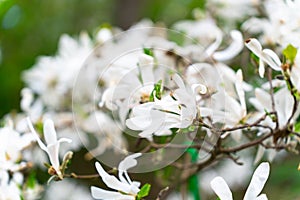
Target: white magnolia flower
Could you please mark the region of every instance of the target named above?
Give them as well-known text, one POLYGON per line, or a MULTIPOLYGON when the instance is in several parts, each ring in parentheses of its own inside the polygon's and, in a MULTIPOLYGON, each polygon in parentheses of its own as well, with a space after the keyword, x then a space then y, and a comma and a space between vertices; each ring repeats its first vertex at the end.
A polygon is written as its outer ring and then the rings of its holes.
POLYGON ((30 89, 36 94, 38 94, 40 98, 46 106, 57 109, 66 106, 66 100, 70 100, 65 96, 70 96, 71 90, 78 73, 80 70, 84 62, 92 50, 92 46, 91 41, 87 33, 82 33, 79 38, 79 40, 76 40, 71 37, 67 35, 61 35, 58 46, 58 51, 57 55, 53 57, 47 56, 43 56, 39 58, 37 63, 30 69, 25 71, 23 75, 23 79, 27 84, 30 89))
POLYGON ((21 134, 13 129, 13 128, 9 126, 4 126, 6 127, 0 128, 0 169, 8 170, 13 171, 17 171, 27 165, 26 164, 25 162, 20 162, 22 159, 22 150, 29 146, 34 139, 30 134, 21 134))
POLYGON ((32 133, 34 134, 37 141, 41 149, 45 151, 47 153, 50 160, 52 166, 55 170, 58 176, 61 178, 62 174, 60 170, 59 153, 59 151, 60 143, 65 142, 71 143, 70 142, 72 141, 70 139, 64 138, 57 140, 57 135, 55 129, 54 124, 52 120, 48 119, 45 120, 43 128, 46 144, 43 143, 39 137, 38 133, 35 130, 29 118, 27 118, 28 125, 32 133))
MULTIPOLYGON (((267 196, 264 194, 260 194, 268 178, 270 170, 270 166, 269 163, 265 162, 261 163, 255 171, 253 175, 250 183, 244 197, 244 200, 267 200, 267 196)), ((217 195, 221 200, 233 200, 233 197, 231 192, 227 184, 223 178, 221 177, 216 177, 210 183, 212 188, 217 195)))
POLYGON ((43 104, 41 100, 40 99, 34 100, 34 95, 32 90, 28 88, 24 88, 21 90, 21 94, 22 98, 20 104, 21 109, 31 118, 33 122, 36 122, 42 115, 43 108, 43 104))
POLYGON ((259 57, 259 75, 262 77, 264 77, 265 70, 265 66, 264 63, 268 64, 271 68, 277 71, 281 71, 281 62, 279 58, 275 52, 269 49, 262 49, 262 47, 260 43, 257 39, 251 38, 247 40, 246 40, 245 44, 247 48, 251 51, 258 57, 259 57))
MULTIPOLYGON (((274 96, 275 109, 277 113, 279 128, 282 129, 285 127, 288 120, 291 116, 293 111, 293 107, 292 106, 294 101, 292 96, 291 95, 289 90, 285 87, 275 93, 274 96)), ((257 110, 260 114, 260 117, 265 114, 265 111, 270 112, 274 111, 273 110, 271 102, 271 97, 269 93, 259 88, 255 88, 255 98, 250 98, 249 100, 257 110)), ((291 123, 295 122, 296 119, 299 114, 299 108, 291 120, 291 123)), ((270 123, 268 124, 270 127, 274 127, 274 122, 271 121, 273 120, 266 120, 270 123)))
MULTIPOLYGON (((236 92, 238 97, 238 100, 234 98, 226 93, 225 94, 225 127, 233 127, 237 125, 243 120, 244 120, 247 114, 247 111, 245 97, 245 93, 243 87, 243 78, 242 71, 238 70, 236 74, 235 87, 236 92)), ((240 130, 235 130, 237 131, 233 131, 230 133, 236 141, 239 141, 241 137, 242 131, 240 130)))
MULTIPOLYGON (((22 184, 22 180, 16 180, 15 175, 10 181, 9 175, 7 171, 0 170, 0 199, 3 200, 21 200, 21 194, 20 185, 22 184)), ((22 177, 18 177, 18 179, 22 179, 22 177)))
MULTIPOLYGON (((294 115, 290 120, 290 118, 293 112, 293 107, 291 106, 294 102, 293 98, 291 95, 289 90, 286 87, 282 88, 274 94, 274 99, 275 109, 277 113, 279 127, 278 128, 282 130, 286 128, 289 118, 292 125, 300 114, 300 108, 297 109, 294 115)), ((255 88, 255 98, 250 98, 249 101, 258 111, 254 116, 252 120, 256 121, 259 118, 263 116, 266 112, 272 112, 273 110, 271 102, 272 101, 271 97, 269 93, 259 88, 255 88)), ((255 160, 257 163, 262 158, 265 153, 267 153, 267 157, 269 161, 272 161, 277 153, 277 151, 273 149, 267 149, 262 146, 259 146, 255 160)), ((275 129, 275 122, 268 116, 261 124, 268 126, 275 129)), ((287 141, 278 140, 277 143, 283 142, 286 144, 294 145, 295 141, 290 136, 287 141)), ((264 141, 264 144, 274 146, 273 137, 264 141)), ((258 135, 267 134, 268 130, 260 128, 258 131, 258 135)))
POLYGON ((97 199, 108 200, 135 200, 136 195, 140 191, 139 186, 140 188, 140 182, 132 181, 128 175, 127 170, 137 165, 137 163, 136 158, 142 155, 140 154, 142 153, 136 153, 126 157, 123 161, 120 162, 118 168, 119 172, 118 173, 119 179, 118 179, 114 176, 108 174, 103 168, 99 162, 96 162, 95 166, 104 183, 110 188, 115 190, 117 191, 110 191, 106 190, 93 186, 91 187, 91 191, 93 198, 97 199))
POLYGON ((208 0, 206 5, 208 9, 209 10, 213 11, 213 14, 216 15, 224 20, 226 20, 226 26, 235 25, 234 23, 242 20, 246 17, 255 15, 257 12, 255 6, 258 6, 259 2, 259 0, 238 0, 240 1, 232 0, 210 0, 209 2, 208 0))
POLYGON ((198 93, 204 94, 207 90, 205 86, 201 84, 195 84, 191 86, 186 86, 183 81, 178 74, 173 74, 172 79, 178 87, 175 91, 168 95, 161 98, 161 100, 155 98, 153 102, 148 102, 137 106, 132 109, 131 117, 126 120, 127 127, 133 130, 143 130, 138 136, 150 139, 152 139, 152 134, 159 136, 171 134, 170 128, 185 128, 192 124, 197 114, 196 95, 198 93))
MULTIPOLYGON (((97 146, 89 151, 89 154, 96 156, 103 154, 105 151, 111 149, 117 152, 121 150, 125 152, 127 145, 126 141, 122 135, 122 128, 123 128, 120 124, 115 121, 105 113, 100 111, 96 111, 91 113, 90 114, 82 123, 81 126, 82 130, 88 133, 90 133, 94 135, 97 141, 97 146)), ((96 143, 93 139, 92 143, 96 143)))
POLYGON ((300 2, 291 0, 265 0, 267 1, 262 1, 264 10, 264 17, 253 17, 248 20, 242 25, 242 29, 246 30, 251 33, 256 34, 260 34, 259 40, 264 44, 275 46, 277 45, 279 52, 289 44, 293 44, 295 46, 300 46, 300 41, 299 20, 300 16, 299 12, 300 6, 300 2))

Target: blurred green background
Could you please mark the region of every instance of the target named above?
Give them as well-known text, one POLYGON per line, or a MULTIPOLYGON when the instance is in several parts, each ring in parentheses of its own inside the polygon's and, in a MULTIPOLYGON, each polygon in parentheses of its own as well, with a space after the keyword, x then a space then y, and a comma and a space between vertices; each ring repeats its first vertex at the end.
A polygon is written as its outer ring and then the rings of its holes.
POLYGON ((203 0, 166 0, 162 1, 158 0, 65 0, 18 0, 0 0, 0 78, 1 82, 0 89, 0 117, 14 109, 19 109, 19 103, 20 97, 19 92, 22 87, 22 82, 20 78, 21 71, 32 66, 39 55, 52 55, 56 52, 58 40, 61 34, 66 33, 74 36, 78 35, 84 29, 90 33, 102 24, 106 23, 126 29, 135 22, 143 18, 149 18, 155 21, 162 21, 169 25, 178 20, 192 17, 192 10, 196 7, 203 7, 203 0))
MULTIPOLYGON (((203 0, 99 0, 4 0, 0 0, 0 108, 0 117, 13 110, 19 110, 20 94, 20 90, 23 86, 21 79, 21 72, 25 69, 29 68, 35 63, 38 56, 43 55, 54 55, 56 51, 59 37, 64 33, 74 36, 78 35, 83 29, 91 33, 103 23, 108 23, 114 26, 118 26, 125 29, 142 18, 149 18, 156 22, 161 21, 168 25, 170 25, 178 20, 192 18, 192 9, 202 7, 204 4, 203 0)), ((270 179, 267 184, 265 190, 271 199, 300 199, 299 195, 300 187, 300 172, 296 170, 299 157, 290 157, 273 166, 270 179)))

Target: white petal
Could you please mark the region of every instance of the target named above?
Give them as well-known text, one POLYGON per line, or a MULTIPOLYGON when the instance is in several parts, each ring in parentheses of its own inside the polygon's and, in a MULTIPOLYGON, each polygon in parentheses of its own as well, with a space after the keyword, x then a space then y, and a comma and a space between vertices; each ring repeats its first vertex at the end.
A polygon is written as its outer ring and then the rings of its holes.
POLYGON ((256 98, 262 106, 265 109, 269 111, 271 110, 271 98, 270 94, 263 90, 259 88, 256 88, 255 90, 255 94, 256 98))
POLYGON ((91 188, 92 197, 96 199, 107 200, 135 200, 135 198, 134 196, 122 194, 118 192, 104 190, 100 188, 93 186, 91 188))
POLYGON ((259 145, 258 148, 254 162, 254 164, 256 164, 260 161, 261 161, 262 158, 265 152, 265 148, 261 145, 259 145))
POLYGON ((217 31, 219 32, 216 32, 216 39, 214 43, 213 43, 207 48, 205 52, 208 55, 206 56, 211 56, 219 47, 222 41, 223 36, 221 31, 217 31))
POLYGON ((143 154, 141 153, 135 153, 133 154, 128 156, 123 160, 119 163, 118 170, 121 171, 126 171, 131 168, 137 165, 137 160, 135 159, 139 157, 143 154))
POLYGON ((193 94, 206 94, 207 92, 207 87, 205 85, 201 84, 193 84, 191 87, 193 92, 195 93, 193 94))
POLYGON ((235 85, 237 92, 242 108, 243 109, 246 111, 245 94, 244 90, 243 89, 243 78, 242 71, 243 70, 239 69, 236 74, 236 79, 237 77, 235 84, 235 85))
POLYGON ((56 171, 58 175, 60 174, 60 170, 59 153, 59 143, 54 143, 56 144, 51 144, 47 146, 48 150, 48 154, 51 164, 56 171))
POLYGON ((71 139, 65 138, 60 138, 58 141, 58 143, 67 142, 67 143, 71 143, 73 141, 71 139))
POLYGON ((44 123, 44 127, 43 125, 44 131, 43 129, 44 133, 45 140, 48 146, 50 144, 55 144, 57 141, 57 135, 55 130, 53 121, 49 119, 46 119, 44 123))
POLYGON ((29 117, 26 118, 30 131, 34 134, 35 138, 37 141, 41 149, 47 152, 48 152, 48 150, 46 146, 41 140, 39 137, 38 133, 36 132, 29 117))
POLYGON ((154 61, 153 57, 145 54, 143 54, 138 57, 138 58, 140 66, 152 64, 154 63, 154 61))
POLYGON ((233 199, 232 194, 227 184, 223 178, 221 177, 215 177, 210 183, 212 188, 217 195, 221 200, 231 200, 233 199))
POLYGON ((136 153, 128 156, 123 160, 119 163, 118 169, 119 173, 119 177, 122 182, 126 182, 126 181, 131 184, 132 184, 132 182, 129 177, 127 173, 127 170, 137 165, 137 161, 136 158, 141 156, 143 154, 141 153, 136 153), (125 178, 124 179, 123 172, 125 176, 125 178))
POLYGON ((259 74, 261 78, 263 78, 265 73, 265 68, 264 63, 262 59, 259 59, 259 74))
POLYGON ((263 163, 261 163, 255 171, 252 177, 251 181, 247 190, 244 197, 244 200, 252 200, 256 198, 261 192, 268 178, 270 170, 270 166, 269 163, 265 162, 263 163))
POLYGON ((277 54, 273 51, 269 49, 264 49, 262 53, 261 59, 263 59, 263 61, 267 63, 270 67, 277 71, 281 71, 281 62, 277 54))
POLYGON ((262 52, 262 47, 260 43, 257 39, 253 38, 251 38, 247 40, 246 39, 245 46, 257 56, 260 57, 262 52))
POLYGON ((130 193, 131 191, 131 186, 128 184, 120 182, 117 178, 111 175, 110 175, 104 170, 99 162, 96 162, 95 166, 104 183, 110 188, 127 193, 130 193))
POLYGON ((219 61, 223 61, 231 59, 236 56, 236 55, 240 53, 240 52, 243 48, 243 38, 241 32, 240 32, 236 30, 232 30, 230 34, 233 40, 229 47, 228 46, 225 50, 217 52, 214 53, 213 56, 214 59, 219 61))
POLYGON ((268 200, 267 196, 264 194, 262 194, 255 199, 256 200, 268 200))
POLYGON ((185 89, 185 85, 184 82, 180 76, 176 73, 174 74, 173 74, 171 78, 176 84, 180 89, 185 89))

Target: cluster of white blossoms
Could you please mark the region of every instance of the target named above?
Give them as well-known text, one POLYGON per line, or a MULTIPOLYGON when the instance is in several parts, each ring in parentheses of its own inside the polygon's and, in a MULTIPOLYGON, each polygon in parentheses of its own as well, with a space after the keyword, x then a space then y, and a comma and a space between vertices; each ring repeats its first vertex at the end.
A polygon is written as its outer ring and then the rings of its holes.
MULTIPOLYGON (((85 147, 90 151, 82 159, 90 160, 94 157, 104 155, 108 152, 114 152, 109 159, 125 157, 118 165, 118 178, 107 173, 98 161, 95 166, 104 184, 112 190, 107 190, 91 186, 91 196, 96 199, 113 200, 142 200, 149 192, 149 185, 131 180, 127 171, 139 164, 136 159, 143 156, 140 152, 129 155, 131 151, 138 151, 140 143, 149 144, 144 146, 143 153, 151 153, 171 141, 177 135, 184 134, 188 135, 181 144, 169 145, 170 148, 193 150, 197 152, 196 157, 187 165, 198 169, 193 176, 216 160, 227 157, 238 163, 235 153, 254 146, 258 147, 254 163, 267 159, 270 163, 281 149, 297 153, 300 140, 299 104, 300 96, 300 79, 299 28, 300 16, 297 11, 300 6, 299 2, 290 0, 262 1, 246 0, 242 1, 226 0, 214 0, 207 3, 207 13, 195 13, 196 19, 179 21, 174 24, 171 30, 148 20, 141 21, 124 32, 117 28, 102 28, 91 38, 85 31, 77 39, 64 35, 60 38, 57 55, 39 57, 35 65, 22 74, 26 86, 21 91, 21 112, 7 115, 0 129, 0 199, 38 199, 42 194, 42 189, 34 175, 28 172, 37 168, 46 162, 52 180, 62 181, 66 178, 81 178, 75 174, 66 172, 73 154, 85 147), (207 157, 202 159, 202 152, 206 152, 207 157), (254 82, 248 75, 256 76, 254 82)), ((259 195, 269 175, 269 163, 262 163, 255 172, 244 199, 267 199, 266 195, 259 195)), ((211 186, 221 200, 232 200, 232 194, 223 178, 217 177, 211 181, 211 186)), ((151 157, 148 166, 153 161, 162 161, 168 156, 162 152, 156 157, 151 157)), ((185 169, 185 165, 177 162, 178 169, 185 169)))

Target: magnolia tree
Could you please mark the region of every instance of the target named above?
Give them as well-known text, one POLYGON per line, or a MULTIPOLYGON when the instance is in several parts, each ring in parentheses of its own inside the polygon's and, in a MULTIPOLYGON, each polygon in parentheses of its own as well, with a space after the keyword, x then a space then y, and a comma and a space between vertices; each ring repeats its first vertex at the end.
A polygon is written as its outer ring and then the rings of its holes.
POLYGON ((148 20, 141 21, 126 31, 113 27, 103 27, 91 36, 84 32, 75 38, 65 35, 61 36, 56 56, 40 56, 35 65, 24 72, 22 77, 26 86, 21 92, 21 112, 5 115, 0 132, 0 199, 98 199, 109 200, 174 199, 201 199, 200 187, 213 191, 222 200, 234 199, 226 181, 214 169, 219 163, 228 160, 221 168, 236 168, 229 163, 240 165, 249 159, 251 163, 242 182, 249 183, 252 167, 258 164, 244 197, 244 200, 267 199, 266 195, 261 193, 269 175, 271 162, 279 152, 298 153, 300 133, 299 109, 300 89, 300 56, 297 52, 300 45, 300 32, 298 27, 300 2, 288 0, 264 1, 231 1, 213 0, 206 3, 206 11, 194 10, 195 20, 179 21, 168 29, 160 23, 156 24, 148 20), (72 167, 74 158, 81 163, 91 163, 97 171, 93 174, 82 173, 83 169, 72 167), (204 169, 211 171, 210 178, 197 176, 204 169), (48 172, 46 184, 39 178, 43 172, 48 172), (131 180, 128 172, 135 173, 136 181, 131 180), (86 154, 78 153, 83 148, 87 149, 86 154), (80 182, 89 178, 94 182, 80 182))

